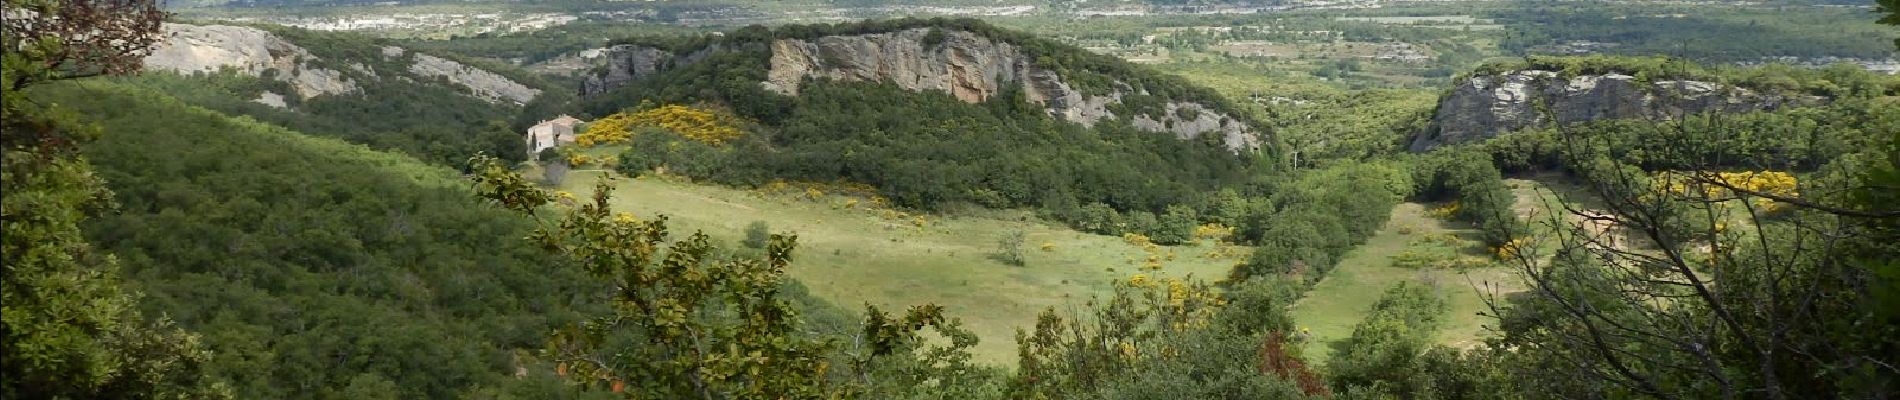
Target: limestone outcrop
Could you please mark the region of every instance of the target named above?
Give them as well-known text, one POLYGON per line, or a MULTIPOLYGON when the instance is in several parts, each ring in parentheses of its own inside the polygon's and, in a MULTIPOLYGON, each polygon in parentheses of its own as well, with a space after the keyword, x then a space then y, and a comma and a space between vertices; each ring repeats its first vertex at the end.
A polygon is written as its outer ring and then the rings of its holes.
MULTIPOLYGON (((1214 134, 1232 151, 1258 148, 1260 132, 1236 116, 1219 112, 1209 105, 1188 102, 1166 101, 1162 110, 1136 115, 1117 115, 1113 110, 1126 96, 1144 95, 1123 82, 1113 82, 1108 93, 1090 94, 1078 89, 1055 71, 1035 64, 1035 59, 1013 44, 995 41, 974 33, 957 30, 940 30, 941 36, 929 39, 931 28, 915 28, 890 32, 826 36, 811 39, 776 39, 770 45, 770 68, 762 87, 781 94, 798 95, 800 84, 809 79, 890 83, 914 91, 937 90, 967 102, 981 102, 1015 85, 1022 85, 1026 99, 1042 106, 1053 116, 1090 127, 1103 120, 1121 119, 1138 128, 1186 139, 1214 134)), ((608 68, 587 78, 582 95, 593 95, 703 58, 707 49, 683 56, 648 47, 625 45, 610 49, 608 68)))
POLYGON ((451 82, 464 86, 475 96, 491 102, 511 102, 518 105, 527 103, 539 95, 541 91, 521 84, 489 71, 476 68, 446 59, 425 54, 416 53, 408 70, 417 75, 427 77, 445 77, 451 82))
MULTIPOLYGON (((496 73, 443 58, 415 52, 397 46, 385 46, 380 49, 383 60, 323 60, 304 48, 262 29, 241 26, 166 24, 162 27, 164 38, 143 61, 146 69, 173 71, 181 74, 212 73, 227 69, 246 76, 267 77, 289 83, 296 96, 305 99, 319 96, 361 93, 363 83, 389 78, 413 82, 440 77, 456 85, 469 96, 495 103, 525 104, 539 95, 541 91, 506 78, 496 73), (319 65, 346 66, 334 69, 319 65)), ((272 93, 257 101, 282 108, 284 102, 271 100, 271 96, 285 95, 272 93)))
POLYGON ((605 58, 605 67, 600 73, 587 75, 582 83, 581 91, 583 96, 590 96, 603 93, 631 82, 645 79, 663 71, 692 64, 720 50, 718 46, 710 46, 681 56, 665 50, 641 45, 622 44, 607 47, 600 56, 605 58))
POLYGON ((316 59, 307 50, 260 29, 236 26, 165 24, 162 28, 164 38, 143 61, 147 69, 175 71, 182 74, 213 73, 228 67, 241 75, 262 76, 266 71, 275 70, 274 79, 288 82, 301 98, 308 98, 323 95, 354 93, 360 90, 354 82, 338 71, 312 66, 307 61, 316 59))
POLYGON ((1816 97, 1765 94, 1743 88, 1703 81, 1681 80, 1642 82, 1630 75, 1614 74, 1581 75, 1567 78, 1556 72, 1540 70, 1517 70, 1499 74, 1473 76, 1460 81, 1450 94, 1441 99, 1430 128, 1414 137, 1410 145, 1411 151, 1426 151, 1438 146, 1483 140, 1508 132, 1555 123, 1566 124, 1609 119, 1668 119, 1707 112, 1745 112, 1819 103, 1826 100, 1816 97))

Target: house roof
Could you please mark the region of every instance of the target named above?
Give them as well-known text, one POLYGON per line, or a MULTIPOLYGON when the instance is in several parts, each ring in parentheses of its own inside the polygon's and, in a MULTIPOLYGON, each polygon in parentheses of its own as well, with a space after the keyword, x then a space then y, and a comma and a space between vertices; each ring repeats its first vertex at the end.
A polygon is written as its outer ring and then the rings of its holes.
MULTIPOLYGON (((571 129, 584 121, 564 114, 550 120, 544 120, 529 128, 528 131, 532 135, 537 129, 550 128, 557 126, 563 126, 571 129)), ((551 130, 546 133, 553 133, 551 130)))
POLYGON ((552 123, 569 125, 573 125, 581 123, 583 121, 565 114, 563 114, 554 119, 548 121, 544 121, 544 123, 552 123))

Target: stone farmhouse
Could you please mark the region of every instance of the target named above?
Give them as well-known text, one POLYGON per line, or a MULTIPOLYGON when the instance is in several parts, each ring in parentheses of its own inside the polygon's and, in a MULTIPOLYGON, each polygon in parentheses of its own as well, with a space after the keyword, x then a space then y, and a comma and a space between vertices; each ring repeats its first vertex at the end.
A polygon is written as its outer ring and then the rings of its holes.
POLYGON ((554 119, 541 121, 528 129, 526 141, 530 159, 536 158, 541 151, 575 142, 576 127, 584 121, 564 114, 554 119))

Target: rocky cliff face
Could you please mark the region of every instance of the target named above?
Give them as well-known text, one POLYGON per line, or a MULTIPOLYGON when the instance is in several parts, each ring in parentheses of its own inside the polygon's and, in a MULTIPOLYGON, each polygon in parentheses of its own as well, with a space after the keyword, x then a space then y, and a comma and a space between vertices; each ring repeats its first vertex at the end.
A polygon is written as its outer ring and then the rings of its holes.
POLYGON ((720 50, 719 46, 712 46, 683 55, 679 55, 660 49, 638 45, 615 45, 605 49, 601 56, 605 58, 605 68, 601 73, 588 75, 582 82, 582 96, 590 96, 602 93, 631 82, 641 80, 663 71, 692 64, 720 50))
MULTIPOLYGON (((476 68, 453 61, 425 54, 416 53, 408 70, 418 76, 429 77, 445 77, 451 82, 464 86, 471 94, 490 102, 511 102, 518 105, 527 103, 539 95, 541 91, 515 82, 492 72, 476 68)), ((400 56, 402 49, 391 46, 383 49, 386 56, 393 52, 400 56)))
MULTIPOLYGON (((1035 65, 1034 60, 1012 44, 993 41, 971 32, 945 30, 939 43, 925 43, 930 29, 916 28, 892 32, 822 37, 814 40, 780 39, 771 44, 770 69, 762 85, 769 90, 786 95, 796 95, 802 82, 813 77, 845 81, 887 82, 913 91, 938 90, 967 102, 980 102, 1015 84, 1021 84, 1028 100, 1044 106, 1051 115, 1089 127, 1103 120, 1122 118, 1139 129, 1170 134, 1185 139, 1211 134, 1218 135, 1228 148, 1236 151, 1258 148, 1260 140, 1256 129, 1234 116, 1220 113, 1203 104, 1168 101, 1158 115, 1119 116, 1109 109, 1125 96, 1136 95, 1128 85, 1116 82, 1117 89, 1102 95, 1090 95, 1076 89, 1054 71, 1035 65)), ((681 56, 645 47, 629 46, 612 48, 607 70, 588 78, 582 95, 590 95, 704 58, 704 52, 681 56)))
POLYGON ((306 61, 316 59, 308 51, 265 31, 250 27, 165 24, 162 28, 165 39, 143 60, 147 69, 175 71, 184 74, 202 72, 211 73, 227 67, 247 76, 261 76, 266 70, 276 70, 275 79, 290 83, 299 96, 307 98, 323 95, 354 93, 360 90, 355 83, 338 71, 310 66, 306 61))
POLYGON ((1678 80, 1643 83, 1626 74, 1585 75, 1565 78, 1553 71, 1519 70, 1496 75, 1473 76, 1458 83, 1451 94, 1441 99, 1430 129, 1412 138, 1411 151, 1426 151, 1438 146, 1483 140, 1506 132, 1553 123, 1566 124, 1607 119, 1672 119, 1683 115, 1710 112, 1743 112, 1819 103, 1825 99, 1764 94, 1741 88, 1707 82, 1678 80))
MULTIPOLYGON (((940 43, 925 43, 929 29, 920 28, 886 33, 823 37, 816 40, 778 40, 773 43, 768 80, 762 84, 770 90, 795 96, 802 81, 811 77, 847 81, 887 82, 914 91, 934 90, 945 92, 965 102, 981 102, 1014 84, 1021 84, 1029 101, 1043 105, 1051 115, 1087 126, 1118 116, 1108 108, 1128 93, 1128 85, 1117 83, 1118 89, 1105 95, 1092 96, 1075 89, 1053 71, 1040 67, 1014 45, 992 41, 974 33, 946 30, 940 43)), ((1216 133, 1231 150, 1256 149, 1259 137, 1237 118, 1215 112, 1201 104, 1169 102, 1161 114, 1125 116, 1132 125, 1148 131, 1171 133, 1184 139, 1216 133)))
MULTIPOLYGON (((438 57, 417 53, 406 59, 410 52, 399 47, 389 46, 381 49, 384 60, 348 60, 347 68, 331 69, 312 64, 321 60, 306 49, 264 30, 237 26, 166 24, 162 27, 165 37, 144 60, 145 67, 152 70, 168 70, 184 74, 216 72, 226 68, 247 76, 265 76, 268 70, 274 79, 290 83, 297 96, 306 99, 319 96, 361 93, 360 82, 382 79, 443 78, 462 86, 469 95, 489 102, 523 104, 539 95, 540 91, 510 80, 497 74, 438 57), (400 71, 404 61, 407 71, 400 71), (374 67, 363 62, 381 65, 374 67)), ((282 102, 267 100, 273 96, 280 99, 283 94, 269 93, 260 102, 281 107, 282 102)))

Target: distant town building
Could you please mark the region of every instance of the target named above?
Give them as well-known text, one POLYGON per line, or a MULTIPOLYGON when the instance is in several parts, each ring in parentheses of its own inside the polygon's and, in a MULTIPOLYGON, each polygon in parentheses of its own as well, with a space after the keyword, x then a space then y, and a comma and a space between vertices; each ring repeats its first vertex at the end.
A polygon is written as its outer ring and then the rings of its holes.
POLYGON ((526 142, 530 158, 535 158, 543 150, 574 142, 576 133, 575 129, 582 121, 576 118, 563 114, 556 118, 542 121, 528 129, 526 142))

